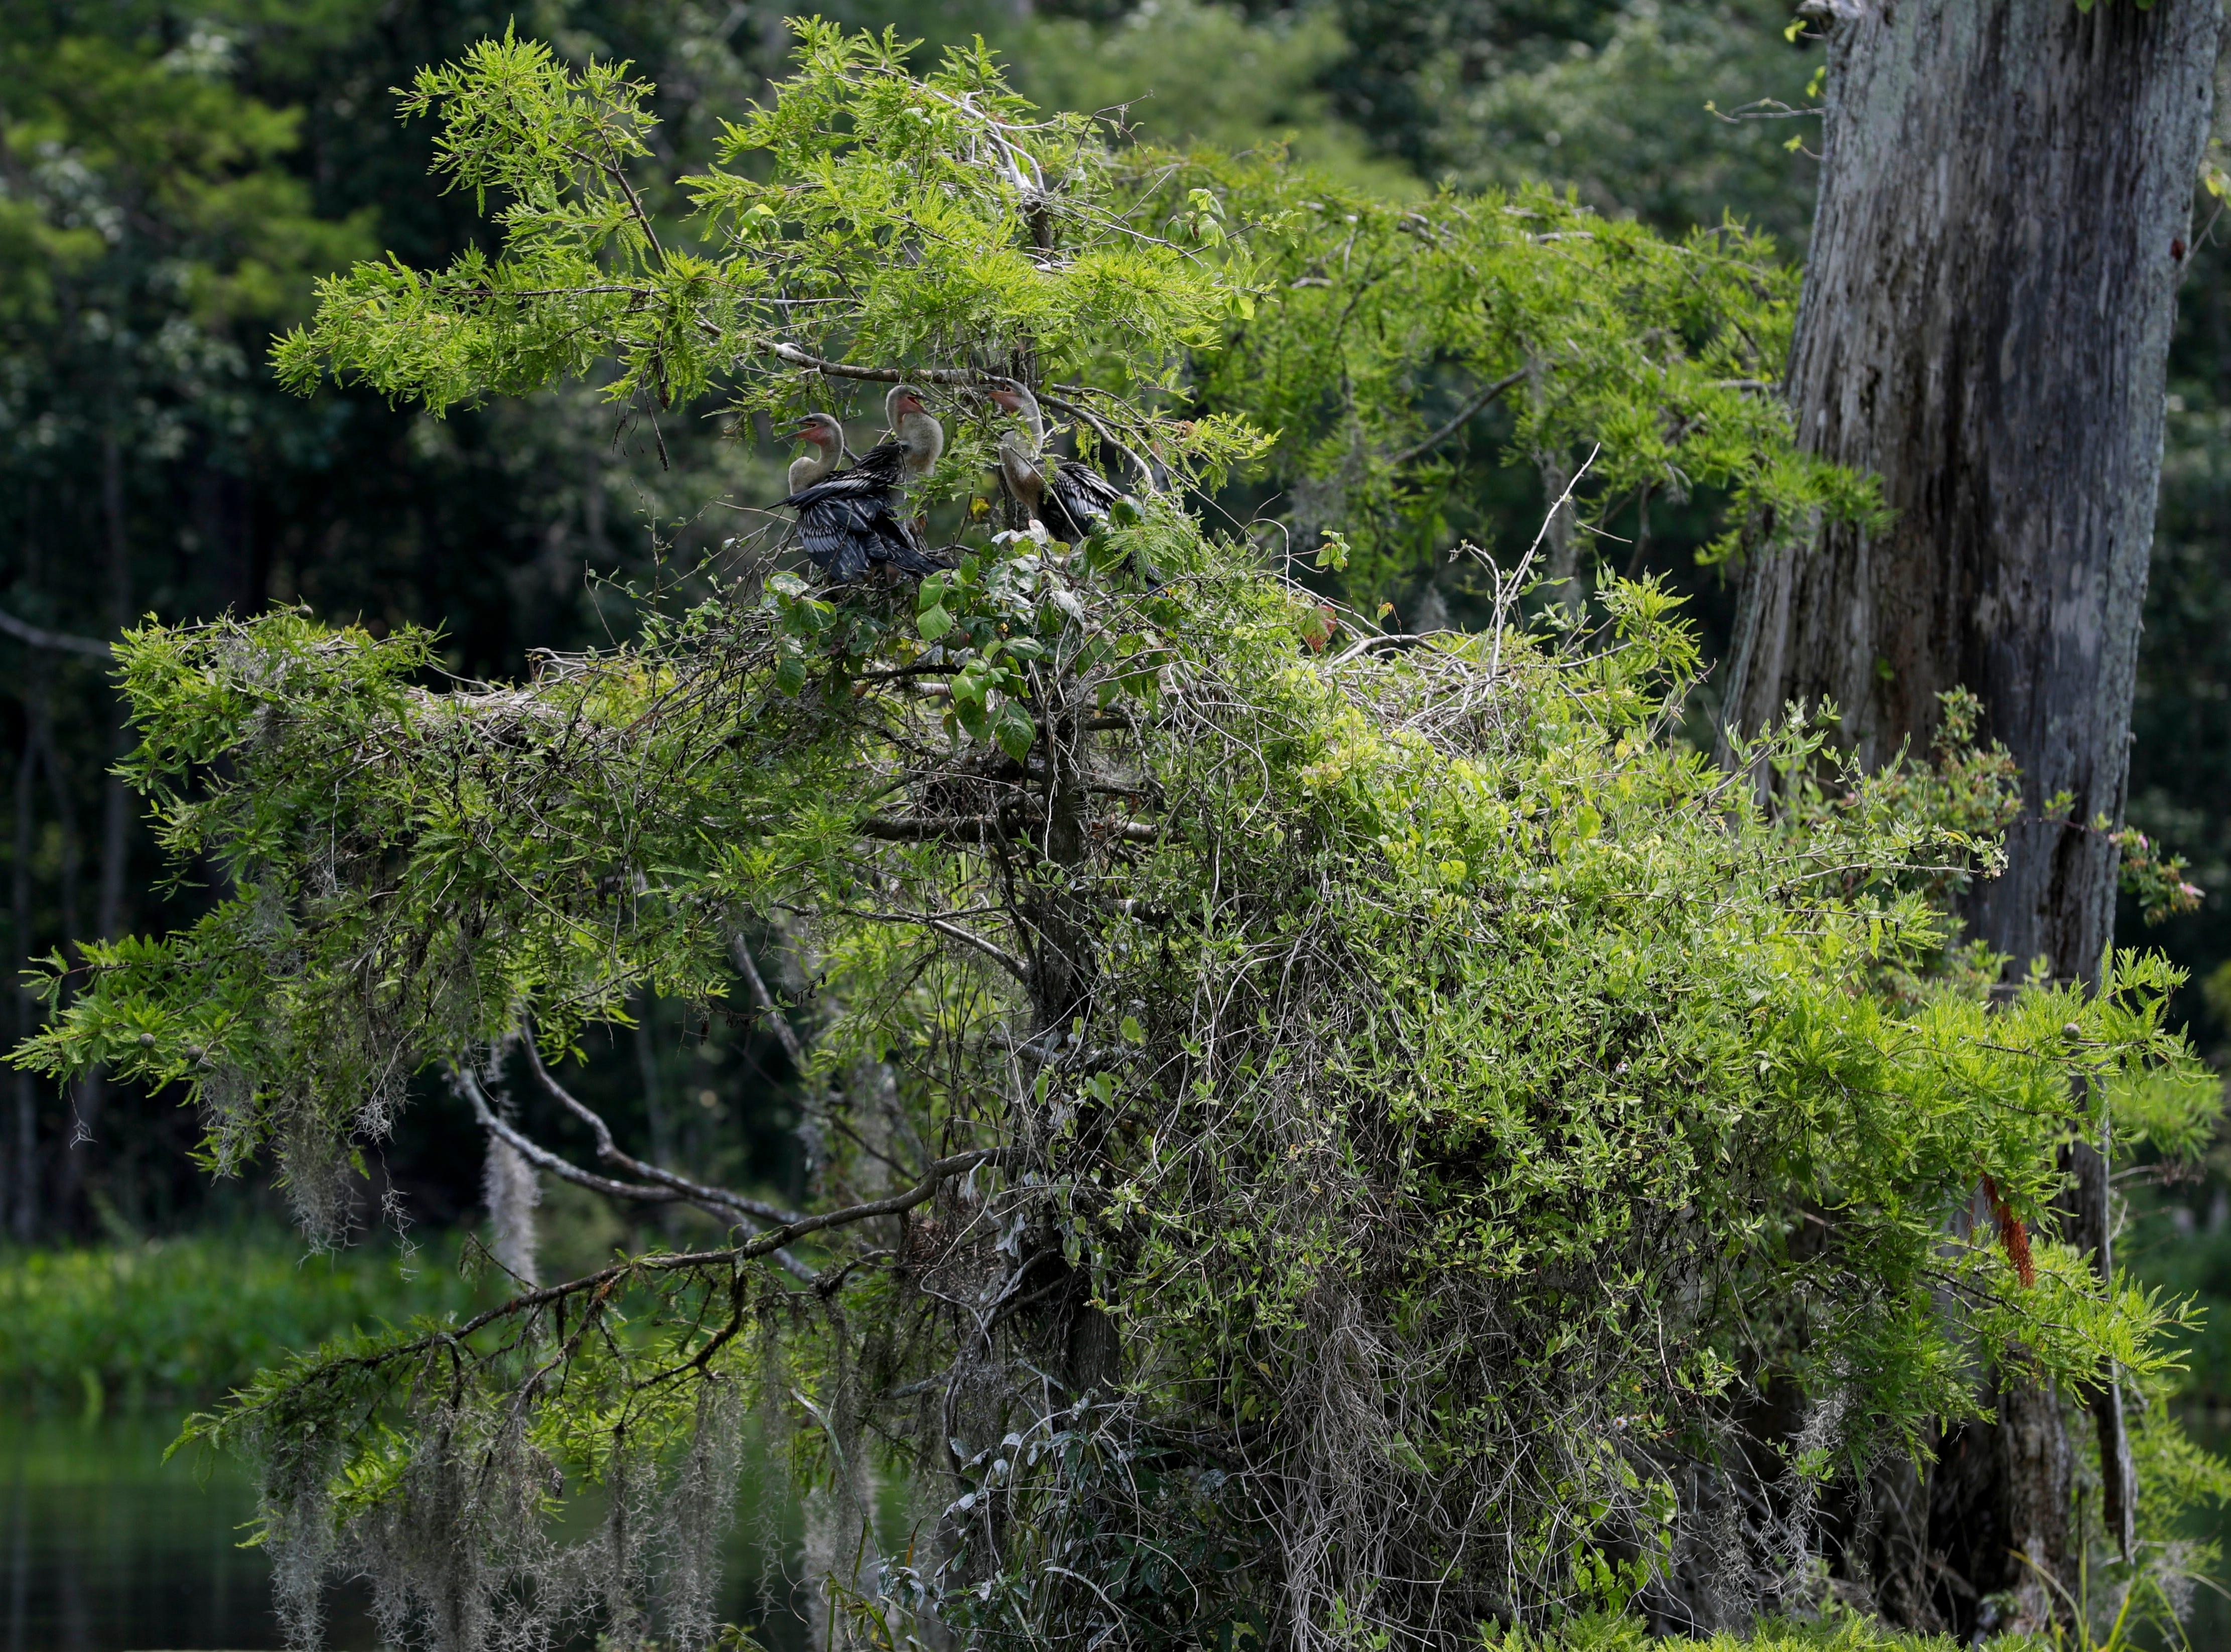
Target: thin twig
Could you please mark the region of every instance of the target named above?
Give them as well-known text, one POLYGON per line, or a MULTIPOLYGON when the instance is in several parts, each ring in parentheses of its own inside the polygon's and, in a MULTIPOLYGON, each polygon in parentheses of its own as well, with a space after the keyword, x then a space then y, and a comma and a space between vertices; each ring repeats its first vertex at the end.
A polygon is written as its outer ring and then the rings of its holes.
POLYGON ((1497 674, 1508 609, 1519 593, 1523 578, 1558 512, 1571 498, 1578 482, 1585 476, 1601 450, 1598 444, 1569 481, 1557 501, 1552 505, 1528 552, 1506 580, 1498 573, 1496 576, 1497 591, 1495 636, 1489 672, 1491 680, 1497 674))

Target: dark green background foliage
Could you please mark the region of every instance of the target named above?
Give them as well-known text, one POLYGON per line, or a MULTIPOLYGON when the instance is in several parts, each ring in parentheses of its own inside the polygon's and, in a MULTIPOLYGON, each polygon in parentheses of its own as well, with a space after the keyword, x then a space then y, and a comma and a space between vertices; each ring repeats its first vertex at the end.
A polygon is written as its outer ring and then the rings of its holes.
POLYGON ((299 1235, 274 1225, 210 1223, 205 1230, 165 1239, 99 1248, 0 1251, 0 1320, 10 1331, 0 1348, 0 1387, 12 1396, 98 1414, 107 1405, 214 1402, 295 1350, 338 1335, 470 1305, 490 1294, 459 1277, 456 1241, 440 1241, 403 1258, 367 1248, 304 1260, 299 1235))

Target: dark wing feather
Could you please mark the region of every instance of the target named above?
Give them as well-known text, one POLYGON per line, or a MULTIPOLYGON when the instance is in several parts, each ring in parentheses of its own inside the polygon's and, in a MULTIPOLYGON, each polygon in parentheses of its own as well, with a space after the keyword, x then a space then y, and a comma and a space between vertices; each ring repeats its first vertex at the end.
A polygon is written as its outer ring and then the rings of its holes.
POLYGON ((871 560, 887 561, 909 574, 918 578, 952 566, 949 561, 925 545, 917 525, 911 521, 890 523, 889 527, 896 531, 880 536, 876 547, 870 551, 871 560))
POLYGON ((807 554, 818 567, 838 580, 855 580, 865 570, 869 559, 868 546, 872 542, 878 521, 888 519, 888 512, 878 500, 839 493, 817 499, 807 497, 816 490, 808 489, 797 502, 799 531, 807 554))
POLYGON ((880 444, 857 457, 847 473, 875 478, 887 486, 896 486, 903 476, 907 450, 902 444, 893 441, 880 444))
POLYGON ((1052 536, 1073 545, 1080 542, 1097 528, 1122 493, 1099 473, 1074 460, 1056 461, 1041 508, 1041 519, 1052 536))
POLYGON ((829 575, 840 581, 859 579, 871 563, 892 562, 911 572, 928 573, 934 566, 894 514, 905 454, 902 445, 889 442, 870 450, 852 465, 778 502, 778 508, 795 509, 801 539, 809 557, 829 575))
MULTIPOLYGON (((1039 514, 1050 534, 1072 544, 1079 543, 1105 522, 1115 503, 1124 496, 1120 489, 1102 475, 1077 461, 1061 460, 1054 465, 1052 479, 1039 514)), ((1124 563, 1134 565, 1150 593, 1166 583, 1161 571, 1141 555, 1128 553, 1124 563)))

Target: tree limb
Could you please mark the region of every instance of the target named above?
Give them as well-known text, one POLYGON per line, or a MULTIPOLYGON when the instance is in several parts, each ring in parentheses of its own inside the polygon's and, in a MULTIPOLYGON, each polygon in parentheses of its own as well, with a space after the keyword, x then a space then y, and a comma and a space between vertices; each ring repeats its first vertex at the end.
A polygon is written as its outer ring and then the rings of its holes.
POLYGON ((1037 398, 1044 404, 1088 425, 1102 441, 1122 455, 1132 465, 1151 491, 1159 486, 1153 466, 1147 460, 1122 442, 1103 420, 1079 404, 1042 389, 1037 398))
POLYGON ((1377 648, 1405 649, 1426 644, 1431 640, 1428 635, 1417 633, 1386 633, 1367 637, 1352 645, 1328 663, 1327 669, 1335 669, 1359 656, 1377 648))
POLYGON ((953 815, 902 818, 873 815, 860 822, 857 830, 865 837, 892 841, 936 841, 956 839, 970 842, 1008 835, 1008 826, 994 815, 953 815))
POLYGON ((490 1105, 475 1073, 468 1065, 453 1068, 453 1083, 474 1108, 477 1123, 513 1147, 532 1163, 578 1185, 612 1196, 651 1202, 694 1202, 673 1189, 624 1182, 579 1168, 528 1137, 501 1117, 490 1105))
MULTIPOLYGON (((456 1325, 372 1353, 351 1356, 330 1362, 323 1370, 368 1369, 442 1347, 458 1348, 465 1339, 498 1321, 590 1292, 601 1299, 630 1273, 711 1269, 723 1267, 740 1270, 743 1263, 773 1255, 782 1259, 789 1244, 809 1234, 908 1210, 934 1197, 941 1182, 986 1163, 1012 1159, 1018 1152, 1013 1146, 971 1150, 933 1162, 920 1183, 896 1195, 801 1219, 734 1247, 701 1252, 636 1256, 573 1279, 521 1292, 456 1325)), ((820 1277, 809 1269, 803 1277, 812 1280, 820 1277)))
POLYGON ((811 354, 799 347, 783 341, 769 345, 770 352, 784 361, 830 376, 888 384, 920 381, 961 387, 987 382, 993 375, 977 369, 919 367, 904 370, 840 363, 811 354))
MULTIPOLYGON (((1020 819, 1011 820, 991 815, 902 817, 870 816, 860 822, 857 829, 864 837, 890 841, 957 842, 973 844, 1017 835, 1026 823, 1020 819)), ((1161 841, 1161 830, 1147 823, 1133 820, 1101 820, 1085 823, 1087 832, 1141 844, 1161 841)), ((1110 787, 1100 789, 1132 796, 1110 787)))
POLYGON ((758 1004, 767 1017, 794 1068, 802 1078, 808 1072, 805 1048, 764 981, 740 930, 731 933, 731 948, 740 969, 746 976, 758 1004))
POLYGON ((79 635, 48 631, 32 625, 4 611, 0 611, 0 632, 29 646, 49 651, 75 654, 85 658, 112 661, 114 651, 110 644, 79 635))
POLYGON ((1021 961, 993 943, 959 925, 937 917, 925 916, 915 920, 934 930, 977 949, 999 965, 1027 988, 1031 984, 1031 975, 1027 968, 1021 961))
POLYGON ((1390 467, 1398 468, 1426 455, 1448 438, 1485 406, 1526 378, 1528 370, 1521 369, 1492 383, 1467 403, 1455 416, 1420 442, 1387 458, 1390 467))
POLYGON ((862 1203, 818 1215, 806 1216, 729 1251, 711 1253, 689 1259, 655 1257, 645 1259, 641 1266, 676 1267, 686 1261, 702 1262, 731 1259, 737 1261, 753 1260, 805 1236, 832 1228, 848 1226, 878 1216, 902 1213, 930 1200, 944 1181, 986 1163, 1013 1158, 1019 1150, 1012 1146, 971 1150, 934 1161, 916 1186, 881 1200, 862 1203))
POLYGON ((598 1157, 647 1181, 668 1188, 692 1202, 721 1205, 763 1222, 778 1225, 798 1220, 799 1214, 715 1187, 703 1184, 630 1156, 618 1148, 605 1120, 558 1083, 545 1065, 532 1038, 523 1040, 532 1071, 540 1085, 573 1114, 589 1124, 597 1137, 598 1157))

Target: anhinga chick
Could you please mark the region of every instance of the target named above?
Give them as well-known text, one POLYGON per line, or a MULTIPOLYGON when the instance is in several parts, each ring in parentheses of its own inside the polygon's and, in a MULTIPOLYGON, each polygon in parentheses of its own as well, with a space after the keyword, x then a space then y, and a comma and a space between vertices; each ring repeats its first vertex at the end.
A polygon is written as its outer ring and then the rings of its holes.
POLYGON ((1044 416, 1035 395, 1014 379, 993 379, 990 398, 1005 411, 1020 414, 1028 431, 1027 441, 1012 431, 1002 433, 999 450, 1002 477, 1031 518, 1042 523, 1051 538, 1073 545, 1080 543, 1103 522, 1122 493, 1101 474, 1074 460, 1055 458, 1049 463, 1044 454, 1045 431, 1044 416))
POLYGON ((920 479, 932 471, 942 452, 945 437, 941 424, 927 410, 915 387, 902 384, 895 385, 886 397, 885 410, 891 434, 904 452, 905 472, 912 478, 920 479))

